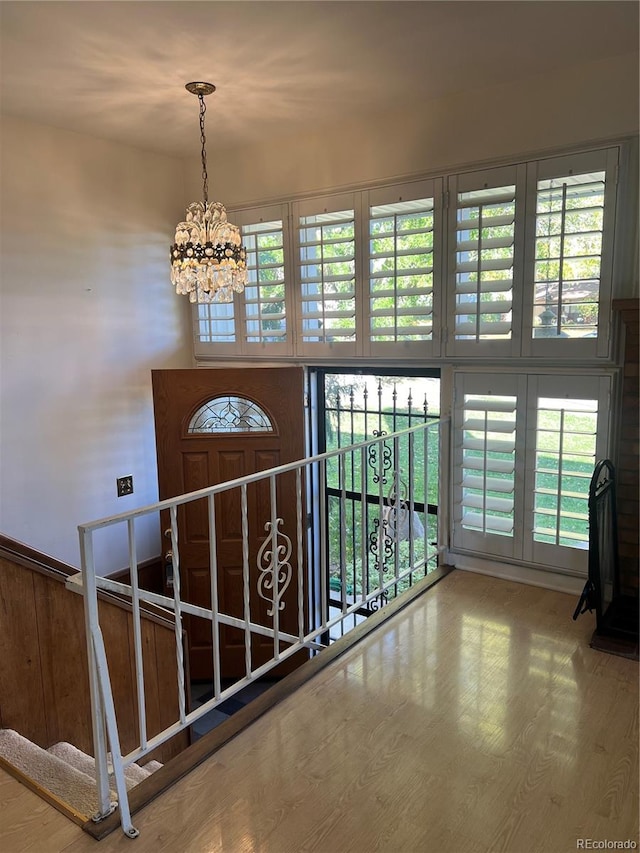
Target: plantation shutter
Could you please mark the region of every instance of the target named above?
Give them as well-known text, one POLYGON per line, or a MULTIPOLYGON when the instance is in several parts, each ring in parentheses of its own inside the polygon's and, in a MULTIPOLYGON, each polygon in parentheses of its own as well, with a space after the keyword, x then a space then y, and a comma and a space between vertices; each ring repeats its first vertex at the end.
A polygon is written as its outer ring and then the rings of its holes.
POLYGON ((516 294, 520 295, 523 204, 525 183, 525 170, 521 165, 453 176, 449 180, 449 312, 447 353, 454 355, 474 353, 488 355, 507 355, 518 353, 521 306, 516 294))
POLYGON ((528 282, 525 318, 524 354, 547 356, 608 356, 613 237, 618 149, 614 148, 529 163, 526 276, 528 282))
POLYGON ((235 348, 236 344, 236 317, 237 305, 235 301, 228 303, 195 304, 192 309, 196 315, 195 325, 196 331, 196 351, 212 346, 223 346, 235 348))
POLYGON ((233 355, 289 355, 293 353, 292 333, 293 293, 291 270, 288 205, 284 204, 236 210, 229 213, 229 217, 240 229, 243 243, 247 252, 248 282, 243 292, 235 295, 232 303, 204 305, 198 306, 198 336, 196 340, 196 356, 233 355))
POLYGON ((525 540, 525 559, 548 566, 557 566, 567 571, 586 575, 588 566, 588 498, 589 484, 596 462, 607 455, 607 445, 610 381, 608 377, 586 376, 530 376, 528 389, 527 472, 525 513, 530 520, 531 535, 525 540))
POLYGON ((368 212, 367 250, 368 258, 368 299, 365 308, 369 354, 390 356, 433 355, 439 352, 440 328, 440 293, 434 289, 434 281, 439 282, 441 258, 441 215, 442 181, 413 182, 388 188, 372 190, 365 194, 365 208, 368 212))
POLYGON ((513 520, 520 509, 519 490, 521 481, 516 464, 516 442, 521 438, 524 426, 522 415, 526 381, 523 377, 467 373, 457 375, 455 381, 454 425, 454 516, 453 523, 454 547, 479 551, 487 555, 510 557, 516 556, 521 546, 521 537, 513 520))
POLYGON ((284 247, 283 223, 280 219, 243 227, 242 232, 243 242, 247 251, 248 283, 245 289, 244 299, 245 315, 245 338, 248 343, 282 343, 286 342, 287 326, 287 315, 285 302, 284 247))
POLYGON ((298 323, 299 351, 306 354, 357 355, 356 280, 356 203, 354 193, 299 202, 294 205, 294 218, 297 228, 299 318, 298 323))
POLYGON ((608 455, 611 376, 574 374, 523 375, 458 373, 455 377, 453 464, 453 550, 470 551, 479 557, 498 556, 571 575, 586 576, 588 564, 588 490, 595 463, 608 455))

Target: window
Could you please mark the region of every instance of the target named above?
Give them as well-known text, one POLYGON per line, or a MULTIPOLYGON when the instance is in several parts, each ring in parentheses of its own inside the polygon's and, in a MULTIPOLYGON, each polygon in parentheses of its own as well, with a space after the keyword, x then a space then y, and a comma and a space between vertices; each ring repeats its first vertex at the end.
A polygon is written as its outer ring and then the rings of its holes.
POLYGON ((532 319, 532 337, 578 337, 597 335, 604 203, 605 172, 598 172, 582 175, 538 181, 536 219, 534 312, 532 319))
POLYGON ((489 354, 511 354, 516 350, 511 341, 518 336, 519 310, 514 318, 514 280, 520 291, 522 263, 516 261, 516 246, 521 244, 521 230, 516 223, 516 208, 520 220, 523 207, 524 187, 524 167, 509 167, 450 178, 450 211, 449 216, 450 256, 449 265, 451 286, 450 341, 449 351, 459 354, 479 351, 478 344, 489 354))
POLYGON ((356 305, 355 214, 352 197, 332 197, 321 204, 322 208, 313 210, 317 202, 312 201, 295 205, 297 221, 300 323, 300 334, 303 351, 333 350, 355 354, 356 330, 356 305))
POLYGON ((421 359, 440 356, 443 343, 446 358, 540 357, 558 359, 606 358, 610 356, 610 315, 618 162, 623 148, 613 146, 579 153, 323 196, 233 212, 248 252, 249 284, 232 306, 197 306, 196 355, 263 355, 304 357, 421 359))
POLYGON ((213 355, 243 356, 262 355, 286 356, 292 354, 293 349, 290 319, 293 307, 293 293, 287 282, 289 239, 287 226, 288 205, 272 205, 261 208, 233 211, 234 222, 240 227, 243 243, 247 251, 248 282, 243 293, 235 296, 232 303, 197 305, 196 310, 197 322, 195 340, 195 358, 213 355))
MULTIPOLYGON (((231 212, 248 250, 249 285, 231 304, 194 306, 196 359, 294 358, 308 365, 323 364, 327 374, 347 367, 356 374, 382 364, 388 373, 450 364, 454 376, 453 439, 441 455, 447 461, 452 551, 583 576, 587 567, 587 489, 595 461, 609 455, 609 400, 614 371, 599 370, 597 359, 611 358, 610 322, 615 236, 617 270, 629 269, 632 239, 623 231, 631 203, 636 203, 635 187, 618 201, 618 162, 628 160, 626 144, 382 185, 231 212)), ((335 512, 336 495, 330 496, 328 511, 335 512)))
POLYGON ((533 541, 582 548, 588 548, 588 517, 587 506, 589 486, 595 463, 598 400, 567 399, 542 397, 537 400, 533 541))
POLYGON ((275 343, 284 341, 287 329, 286 322, 284 262, 284 242, 283 225, 281 220, 276 220, 242 227, 242 240, 247 252, 248 283, 245 289, 244 299, 245 317, 245 338, 248 343, 275 343))
POLYGON ((477 550, 496 556, 515 557, 522 543, 514 517, 521 478, 516 469, 516 448, 522 445, 525 433, 523 407, 526 391, 526 379, 507 375, 458 374, 456 378, 454 420, 454 545, 462 549, 477 550))
POLYGON ((370 265, 370 339, 374 341, 397 341, 428 340, 432 339, 433 247, 433 199, 371 207, 369 251, 370 265))
POLYGON ((202 434, 240 432, 274 432, 273 425, 269 417, 260 406, 248 399, 235 396, 223 395, 214 398, 202 405, 194 414, 190 420, 187 430, 188 434, 202 434))
POLYGON ((236 340, 236 322, 235 315, 237 304, 235 301, 227 303, 206 303, 197 305, 198 327, 197 338, 198 342, 217 344, 234 344, 236 340))
POLYGON ((454 500, 453 537, 454 547, 484 555, 507 557, 578 574, 586 574, 588 537, 588 486, 596 462, 605 452, 608 429, 610 378, 590 375, 524 375, 459 373, 455 379, 456 399, 454 414, 454 500))
POLYGON ((440 249, 441 181, 421 181, 382 190, 369 191, 367 195, 368 217, 367 273, 368 283, 368 303, 365 307, 368 327, 368 346, 370 354, 433 354, 439 342, 439 305, 434 293, 434 280, 440 273, 437 259, 440 249), (434 318, 438 334, 434 334, 434 318))
POLYGON ((528 380, 527 418, 528 434, 527 444, 522 453, 525 458, 524 514, 531 532, 524 540, 523 558, 532 563, 555 567, 575 573, 586 574, 588 551, 588 492, 590 479, 597 461, 607 456, 611 384, 610 377, 573 374, 569 376, 530 376, 528 380))
POLYGON ((461 523, 463 528, 513 537, 514 481, 516 430, 516 396, 464 395, 464 417, 462 473, 462 514, 461 523))
POLYGON ((619 149, 612 148, 534 162, 528 165, 526 244, 525 333, 523 337, 523 355, 571 357, 591 356, 604 357, 609 354, 610 303, 613 260, 613 245, 619 149))
MULTIPOLYGON (((381 573, 388 582, 397 570, 422 559, 425 565, 415 573, 415 580, 435 567, 439 481, 439 434, 436 427, 414 439, 405 435, 380 446, 374 445, 363 455, 357 452, 340 463, 336 457, 327 460, 315 512, 324 494, 328 523, 326 557, 329 574, 327 588, 329 607, 341 609, 344 603, 351 604, 364 589, 367 594, 379 583, 381 573)), ((313 372, 317 394, 317 450, 331 451, 429 422, 435 424, 439 419, 440 387, 438 371, 385 374, 363 371, 352 374, 345 371, 317 369, 313 372)), ((406 578, 396 587, 390 587, 387 596, 394 596, 411 584, 406 578)), ((358 616, 370 614, 380 603, 376 601, 362 607, 358 616)))

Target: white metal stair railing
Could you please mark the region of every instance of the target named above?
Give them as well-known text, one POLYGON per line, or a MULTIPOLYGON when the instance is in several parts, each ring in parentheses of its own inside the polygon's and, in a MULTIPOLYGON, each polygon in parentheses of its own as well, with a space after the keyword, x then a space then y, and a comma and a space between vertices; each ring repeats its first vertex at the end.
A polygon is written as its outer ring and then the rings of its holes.
POLYGON ((442 419, 223 483, 79 526, 82 573, 67 580, 68 587, 84 595, 95 760, 99 809, 93 820, 102 820, 115 809, 109 795, 107 751, 110 747, 123 832, 133 839, 138 833, 131 821, 124 769, 188 727, 231 696, 304 648, 316 651, 325 649, 331 627, 370 606, 377 609, 391 591, 434 568, 441 548, 429 540, 426 512, 429 478, 438 477, 438 459, 429 459, 429 437, 435 432, 441 447, 446 445, 449 419, 442 419), (138 747, 122 756, 106 652, 100 628, 97 601, 97 589, 123 594, 131 600, 138 717, 138 747), (147 728, 140 605, 142 601, 174 613, 178 720, 150 737, 147 728), (209 573, 211 608, 204 607, 182 600, 178 509, 186 505, 206 498, 209 530, 209 573), (238 489, 242 538, 242 618, 220 611, 218 589, 218 552, 216 542, 216 495, 238 489), (156 593, 140 588, 136 547, 136 520, 169 511, 173 574, 173 596, 156 593), (207 619, 212 629, 213 698, 187 714, 185 698, 187 688, 183 646, 183 617, 189 615, 207 619), (339 573, 343 596, 340 611, 331 617, 328 605, 328 505, 325 485, 328 464, 339 488, 338 534, 344 544, 348 533, 353 538, 349 596, 345 548, 340 546, 339 573), (92 539, 97 530, 119 525, 127 526, 131 584, 124 584, 96 575, 92 539), (251 612, 250 520, 248 506, 248 487, 259 482, 268 483, 269 517, 262 520, 264 540, 256 558, 258 596, 267 601, 271 624, 260 624, 251 612), (229 687, 221 689, 220 630, 223 625, 242 630, 244 636, 245 675, 229 687), (284 593, 294 577, 297 589, 294 606, 297 611, 297 633, 282 630, 281 614, 285 606, 284 593), (273 655, 267 662, 253 668, 251 640, 256 634, 273 640, 273 655), (278 477, 295 475, 296 507, 278 507, 278 477), (346 509, 349 494, 360 501, 358 523, 348 530, 346 509), (319 547, 311 548, 304 510, 306 504, 317 527, 319 547), (311 564, 319 557, 317 582, 305 578, 305 554, 311 564), (295 532, 295 545, 283 530, 285 516, 295 510, 295 520, 288 529, 295 532), (401 562, 398 545, 401 537, 410 544, 401 562), (421 504, 426 515, 423 527, 417 520, 416 505, 421 504), (320 595, 318 607, 310 604, 313 583, 320 595), (297 571, 291 564, 292 552, 296 555, 297 571))

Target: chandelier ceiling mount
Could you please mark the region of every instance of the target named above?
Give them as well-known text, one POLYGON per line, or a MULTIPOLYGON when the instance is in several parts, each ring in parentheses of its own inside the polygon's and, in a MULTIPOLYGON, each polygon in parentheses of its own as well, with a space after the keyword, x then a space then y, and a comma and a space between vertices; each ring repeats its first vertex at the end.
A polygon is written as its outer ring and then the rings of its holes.
POLYGON ((205 82, 190 82, 185 85, 185 88, 191 93, 199 97, 209 95, 216 91, 216 86, 213 84, 205 82))

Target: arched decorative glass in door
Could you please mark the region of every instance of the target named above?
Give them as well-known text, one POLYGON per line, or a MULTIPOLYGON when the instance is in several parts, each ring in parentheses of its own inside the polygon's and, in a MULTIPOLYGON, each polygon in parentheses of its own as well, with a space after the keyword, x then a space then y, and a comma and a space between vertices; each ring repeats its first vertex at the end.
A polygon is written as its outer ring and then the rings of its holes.
POLYGON ((233 395, 222 395, 213 398, 201 406, 192 417, 187 430, 188 434, 274 432, 274 428, 270 418, 264 410, 254 402, 246 398, 233 395))

